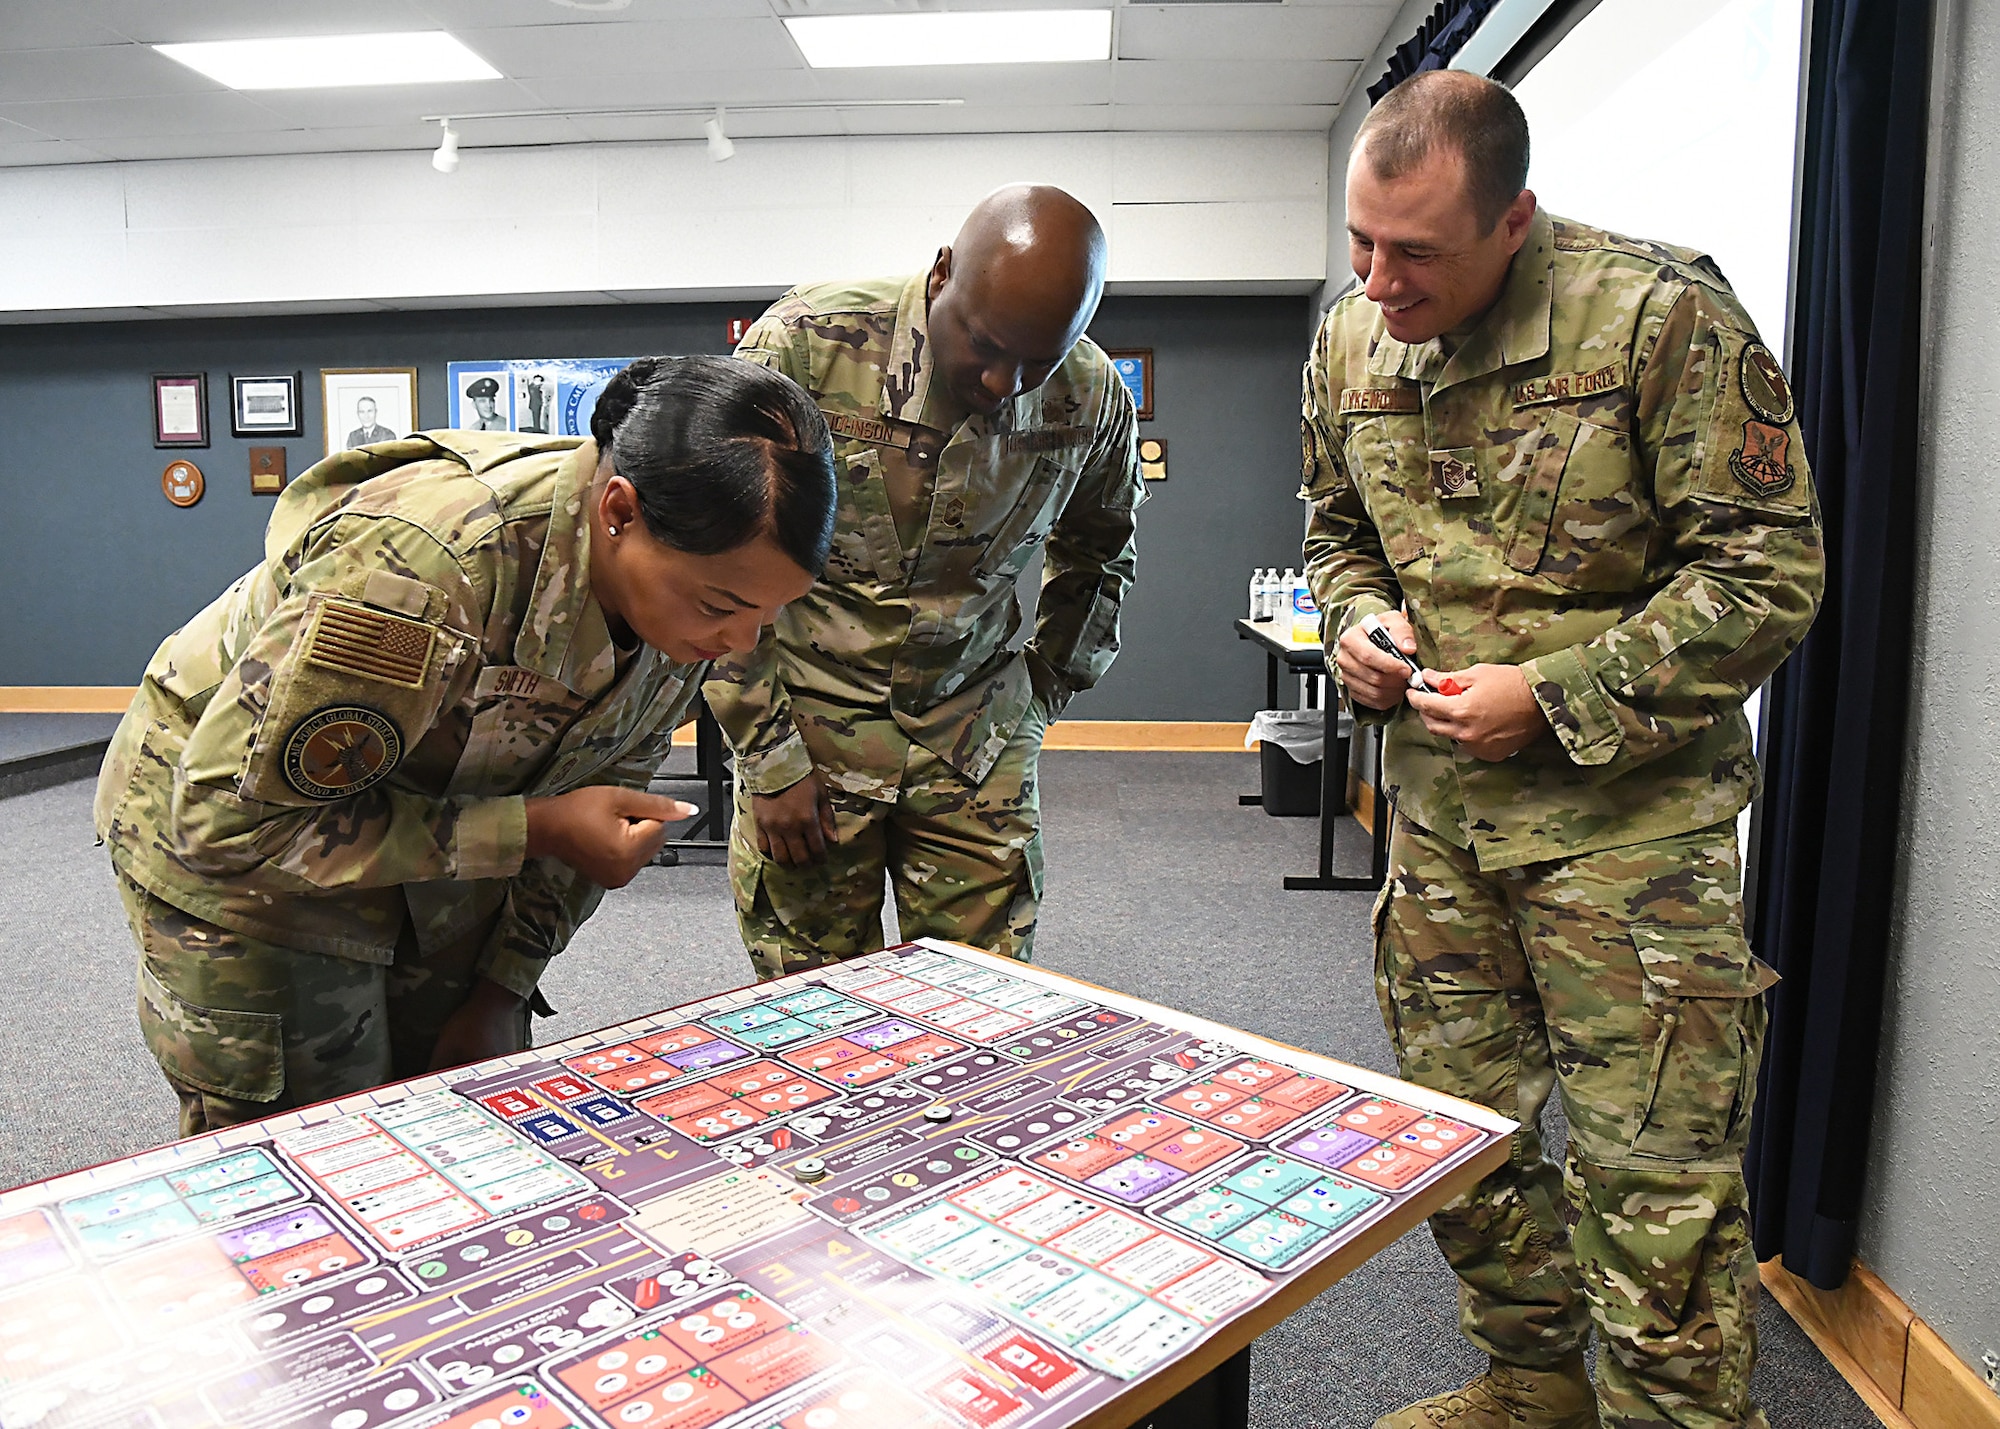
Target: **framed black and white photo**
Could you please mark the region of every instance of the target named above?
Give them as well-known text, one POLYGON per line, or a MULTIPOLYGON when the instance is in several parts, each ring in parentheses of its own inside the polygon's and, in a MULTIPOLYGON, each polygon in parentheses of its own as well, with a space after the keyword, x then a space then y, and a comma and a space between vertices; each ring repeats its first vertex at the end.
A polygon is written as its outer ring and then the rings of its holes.
POLYGON ((1143 349, 1105 350, 1115 372, 1131 393, 1140 420, 1151 420, 1154 414, 1153 399, 1153 349, 1143 349))
POLYGON ((303 436, 302 372, 289 374, 246 376, 231 374, 231 433, 237 438, 266 436, 295 437, 303 436))
POLYGON ((154 447, 159 448, 188 447, 206 448, 209 444, 206 380, 205 372, 180 374, 155 374, 152 379, 155 422, 154 447))
POLYGON ((399 439, 418 429, 415 367, 384 369, 321 369, 326 454, 399 439))

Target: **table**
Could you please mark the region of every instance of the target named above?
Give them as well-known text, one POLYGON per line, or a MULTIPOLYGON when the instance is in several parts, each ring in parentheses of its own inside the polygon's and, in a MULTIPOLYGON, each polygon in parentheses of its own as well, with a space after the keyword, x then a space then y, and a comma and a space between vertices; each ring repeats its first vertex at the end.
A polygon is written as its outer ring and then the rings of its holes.
POLYGON ((1175 1423, 1159 1406, 1184 1393, 1237 1400, 1234 1411, 1179 1423, 1242 1423, 1250 1341, 1502 1163, 1514 1124, 1490 1111, 1149 1003, 955 945, 926 941, 751 987, 548 1047, 297 1111, 0 1194, 0 1421, 51 1426, 150 1423, 328 1429, 613 1426, 738 1429, 1042 1429, 1175 1423))
MULTIPOLYGON (((1380 739, 1375 740, 1375 768, 1376 814, 1371 835, 1371 872, 1366 878, 1336 876, 1331 870, 1339 818, 1346 813, 1347 740, 1330 737, 1323 761, 1317 872, 1311 876, 1286 875, 1282 886, 1289 891, 1374 891, 1386 881, 1387 859, 1388 807, 1383 791, 1380 739)), ((1326 674, 1323 646, 1291 639, 1288 624, 1237 619, 1234 623, 1238 638, 1252 641, 1265 651, 1267 659, 1266 708, 1277 708, 1280 663, 1297 674, 1326 674)), ((1259 805, 1260 795, 1241 795, 1239 804, 1259 805)), ((1305 708, 1313 708, 1314 700, 1308 695, 1305 708)))
MULTIPOLYGON (((705 785, 706 802, 699 815, 677 836, 667 839, 652 860, 653 866, 678 866, 684 850, 727 851, 733 812, 733 773, 725 758, 725 743, 723 733, 704 697, 698 702, 696 717, 696 766, 694 779, 705 785)), ((655 774, 655 782, 663 782, 663 776, 655 774)))

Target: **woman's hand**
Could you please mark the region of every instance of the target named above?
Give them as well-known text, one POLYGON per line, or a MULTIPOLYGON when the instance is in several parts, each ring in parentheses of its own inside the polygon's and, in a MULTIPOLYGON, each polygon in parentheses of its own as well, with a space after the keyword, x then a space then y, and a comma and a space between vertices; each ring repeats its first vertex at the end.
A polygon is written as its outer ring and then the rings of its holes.
POLYGON ((431 1054, 429 1070, 436 1071, 506 1055, 524 1048, 525 1015, 524 999, 498 984, 481 977, 475 981, 466 1002, 444 1022, 431 1054))
POLYGON ((774 795, 752 795, 752 815, 758 849, 783 866, 794 867, 823 862, 828 845, 838 840, 831 800, 817 774, 813 773, 774 795))
POLYGON ((696 807, 666 797, 619 786, 588 786, 557 796, 526 799, 528 857, 553 857, 607 890, 623 887, 650 861, 664 843, 669 823, 695 816, 696 807))

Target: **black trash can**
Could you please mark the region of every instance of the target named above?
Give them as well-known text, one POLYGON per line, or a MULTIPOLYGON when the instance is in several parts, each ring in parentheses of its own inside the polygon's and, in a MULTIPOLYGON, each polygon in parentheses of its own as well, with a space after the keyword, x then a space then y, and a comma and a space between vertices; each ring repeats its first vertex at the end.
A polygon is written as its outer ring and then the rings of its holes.
POLYGON ((1321 807, 1323 760, 1300 763, 1272 740, 1264 740, 1259 745, 1261 773, 1261 806, 1271 816, 1295 816, 1318 817, 1321 807))

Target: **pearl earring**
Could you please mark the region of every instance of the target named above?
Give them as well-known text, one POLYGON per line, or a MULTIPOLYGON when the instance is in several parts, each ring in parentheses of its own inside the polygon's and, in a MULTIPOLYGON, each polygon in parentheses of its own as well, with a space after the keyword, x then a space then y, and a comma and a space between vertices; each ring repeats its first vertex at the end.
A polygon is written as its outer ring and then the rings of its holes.
POLYGON ((619 533, 619 528, 615 525, 611 525, 607 528, 609 536, 616 537, 619 533))

